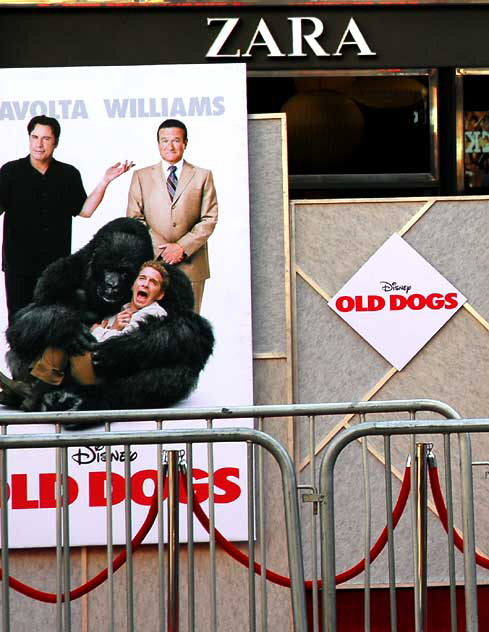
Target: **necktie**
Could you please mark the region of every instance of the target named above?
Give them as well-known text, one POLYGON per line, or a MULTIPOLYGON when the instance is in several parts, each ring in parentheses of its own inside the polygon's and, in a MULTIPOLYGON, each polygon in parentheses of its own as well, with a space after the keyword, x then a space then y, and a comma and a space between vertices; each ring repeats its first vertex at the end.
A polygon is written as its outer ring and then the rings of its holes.
POLYGON ((174 197, 178 181, 176 174, 176 165, 171 165, 168 169, 168 175, 166 180, 168 192, 172 201, 174 197))

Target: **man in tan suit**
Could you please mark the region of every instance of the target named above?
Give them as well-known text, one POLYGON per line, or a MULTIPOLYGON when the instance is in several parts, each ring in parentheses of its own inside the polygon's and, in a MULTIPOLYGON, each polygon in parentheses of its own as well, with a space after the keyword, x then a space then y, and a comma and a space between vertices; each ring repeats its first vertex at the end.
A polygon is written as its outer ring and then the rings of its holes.
POLYGON ((179 266, 187 275, 192 283, 195 299, 195 311, 200 312, 205 280, 210 276, 208 263, 207 240, 214 230, 218 216, 217 198, 211 171, 190 164, 182 158, 188 142, 186 125, 175 119, 167 119, 158 127, 157 138, 161 161, 154 165, 135 171, 132 179, 128 197, 127 216, 139 219, 146 223, 151 233, 156 258, 161 258, 167 263, 179 266))

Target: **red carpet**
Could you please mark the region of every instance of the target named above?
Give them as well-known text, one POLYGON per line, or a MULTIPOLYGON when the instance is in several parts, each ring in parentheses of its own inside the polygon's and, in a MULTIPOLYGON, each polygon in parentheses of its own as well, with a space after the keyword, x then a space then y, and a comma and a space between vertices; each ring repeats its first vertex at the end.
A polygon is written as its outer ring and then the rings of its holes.
MULTIPOLYGON (((363 590, 351 590, 345 589, 337 591, 337 632, 358 632, 364 629, 364 619, 363 590)), ((451 632, 449 592, 449 587, 433 587, 428 589, 428 632, 451 632)), ((388 589, 371 589, 371 632, 390 632, 390 618, 389 593, 388 589)), ((413 602, 414 604, 414 592, 412 588, 397 588, 397 604, 398 632, 412 632, 415 628, 413 602)), ((480 586, 478 590, 478 602, 479 630, 489 630, 489 586, 480 586)), ((457 587, 457 614, 458 632, 466 631, 465 624, 464 587, 457 587)), ((312 620, 312 594, 307 592, 309 616, 309 629, 313 631, 312 620)))

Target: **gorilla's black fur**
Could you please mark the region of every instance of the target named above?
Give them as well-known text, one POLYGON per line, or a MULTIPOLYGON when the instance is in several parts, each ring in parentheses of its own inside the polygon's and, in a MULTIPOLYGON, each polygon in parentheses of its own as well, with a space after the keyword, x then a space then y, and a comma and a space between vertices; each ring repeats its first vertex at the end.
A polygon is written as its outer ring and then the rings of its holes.
MULTIPOLYGON (((33 302, 15 315, 6 335, 10 348, 7 358, 13 377, 25 381, 29 378, 30 367, 48 346, 65 349, 69 352, 85 348, 92 339, 87 326, 118 311, 131 298, 131 287, 143 262, 153 257, 151 240, 147 229, 137 220, 121 218, 110 222, 99 230, 88 244, 76 253, 53 263, 43 273, 36 287, 33 302)), ((193 296, 190 282, 184 274, 171 266, 167 266, 171 283, 161 302, 169 315, 164 318, 149 316, 135 331, 108 339, 95 347, 94 362, 96 374, 101 382, 95 386, 82 386, 69 382, 44 396, 41 405, 42 410, 82 410, 167 407, 174 404, 188 396, 197 383, 198 377, 213 350, 214 338, 209 322, 193 312, 193 296)))

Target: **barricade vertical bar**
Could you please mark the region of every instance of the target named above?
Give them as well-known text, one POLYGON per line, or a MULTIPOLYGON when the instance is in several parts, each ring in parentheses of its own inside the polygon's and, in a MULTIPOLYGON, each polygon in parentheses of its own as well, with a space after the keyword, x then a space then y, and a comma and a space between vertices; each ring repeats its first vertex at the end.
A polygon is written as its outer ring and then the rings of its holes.
POLYGON ((249 610, 249 628, 250 632, 255 632, 256 628, 256 620, 255 569, 255 547, 254 528, 255 518, 254 471, 254 446, 251 442, 247 442, 247 460, 248 512, 248 555, 249 559, 248 574, 248 588, 249 610))
POLYGON ((397 632, 397 616, 396 593, 396 580, 395 557, 394 534, 392 514, 393 509, 392 494, 391 448, 390 436, 386 435, 384 438, 385 477, 386 499, 386 512, 388 540, 387 544, 389 577, 390 618, 391 624, 391 632, 397 632))
MULTIPOLYGON (((3 632, 9 632, 10 628, 10 588, 8 579, 10 574, 9 565, 9 544, 8 521, 8 496, 7 481, 8 477, 7 464, 7 451, 1 448, 0 453, 1 501, 1 549, 2 587, 2 628, 3 632)), ((7 427, 2 424, 1 429, 1 435, 7 435, 7 427)))
POLYGON ((194 545, 193 498, 193 448, 192 443, 188 443, 187 448, 187 541, 188 593, 188 630, 195 630, 195 582, 194 559, 194 545))
POLYGON ((321 472, 325 469, 323 492, 324 492, 324 498, 320 508, 321 526, 321 570, 323 583, 322 596, 322 619, 324 632, 336 632, 336 592, 335 573, 336 569, 335 558, 335 529, 334 506, 334 462, 326 462, 327 453, 322 462, 321 472))
POLYGON ((417 506, 417 520, 416 529, 417 551, 418 556, 417 567, 418 574, 415 578, 416 585, 418 585, 415 606, 418 617, 417 630, 424 632, 427 628, 427 520, 427 464, 428 444, 422 443, 418 443, 416 447, 417 475, 416 480, 415 495, 417 506))
POLYGON ((130 445, 124 445, 124 466, 125 488, 125 522, 126 552, 127 556, 126 563, 126 606, 127 628, 129 632, 134 632, 134 626, 133 593, 133 569, 132 546, 132 518, 131 479, 131 472, 130 449, 130 445))
MULTIPOLYGON (((260 554, 261 566, 263 570, 260 577, 260 585, 261 589, 260 593, 261 601, 261 626, 263 630, 268 630, 268 611, 267 588, 267 582, 265 572, 267 564, 266 524, 265 517, 265 494, 264 473, 263 450, 262 446, 257 448, 257 463, 259 503, 259 524, 260 554)), ((263 416, 258 419, 258 429, 263 433, 264 421, 263 416)))
MULTIPOLYGON (((318 632, 319 628, 318 588, 318 579, 317 575, 318 571, 317 558, 317 526, 316 522, 317 510, 317 505, 314 501, 311 505, 310 519, 311 517, 311 526, 312 574, 312 591, 313 613, 313 632, 318 632)), ((315 415, 309 416, 309 434, 310 472, 310 485, 314 492, 317 492, 316 477, 316 460, 315 437, 315 415)))
POLYGON ((179 462, 179 452, 171 449, 168 453, 168 609, 168 632, 178 632, 179 628, 179 462))
MULTIPOLYGON (((295 632, 306 632, 307 625, 305 591, 300 518, 297 491, 297 480, 292 459, 285 449, 277 443, 276 447, 281 449, 282 456, 279 461, 282 474, 282 489, 285 507, 285 518, 290 527, 287 531, 287 545, 289 564, 289 568, 292 584, 292 597, 293 619, 295 627, 295 632)), ((263 626, 263 630, 268 629, 263 626)))
POLYGON ((475 537, 472 470, 472 453, 470 436, 466 433, 459 434, 460 457, 460 463, 462 490, 462 512, 464 547, 464 568, 465 590, 466 618, 466 626, 468 632, 477 632, 478 628, 477 597, 477 585, 475 555, 475 537))
MULTIPOLYGON (((364 535, 364 556, 365 560, 364 583, 364 628, 366 632, 370 632, 371 627, 370 616, 370 600, 371 594, 370 590, 371 584, 370 561, 371 535, 371 503, 368 446, 367 437, 363 437, 362 442, 362 456, 364 480, 364 502, 365 512, 364 535)), ((360 418, 361 423, 365 423, 365 415, 361 413, 360 418)))
MULTIPOLYGON (((413 567, 414 589, 415 632, 419 632, 420 628, 419 613, 417 606, 420 600, 419 593, 419 585, 417 579, 419 575, 419 571, 418 564, 419 560, 418 541, 416 536, 418 520, 418 506, 416 498, 416 494, 418 462, 416 456, 416 436, 414 433, 411 437, 410 457, 411 459, 411 496, 410 500, 411 512, 411 531, 413 551, 413 567)), ((412 413, 410 417, 412 420, 412 413)))
POLYGON ((63 550, 64 572, 64 616, 65 630, 68 632, 71 630, 71 607, 70 588, 71 584, 70 559, 69 511, 69 494, 68 471, 68 452, 67 448, 62 448, 62 486, 63 490, 62 497, 63 529, 63 550))
MULTIPOLYGON (((163 447, 161 443, 158 443, 156 452, 157 454, 157 487, 156 491, 158 495, 158 566, 159 622, 160 632, 165 632, 166 628, 166 608, 165 577, 164 529, 164 516, 163 512, 164 492, 164 481, 167 475, 167 463, 163 461, 163 447)), ((157 419, 157 430, 162 431, 162 421, 157 419)))
MULTIPOLYGON (((453 530, 454 526, 453 511, 453 494, 451 468, 452 467, 451 452, 451 435, 444 435, 444 448, 445 480, 448 534, 448 557, 450 594, 451 632, 457 632, 457 619, 456 588, 455 553, 453 530)), ((436 466, 436 461, 434 456, 431 452, 429 458, 429 466, 436 466)))
MULTIPOLYGON (((218 621, 217 620, 217 590, 216 567, 216 553, 215 530, 215 522, 214 469, 213 444, 207 443, 208 468, 209 472, 208 476, 209 484, 209 520, 210 532, 209 536, 210 556, 211 601, 211 631, 217 632, 218 621)), ((213 419, 207 419, 207 428, 212 430, 213 424, 213 419)))
MULTIPOLYGON (((112 493, 112 472, 111 449, 110 445, 105 447, 106 465, 106 490, 107 506, 106 513, 107 565, 108 573, 107 577, 108 585, 108 605, 107 628, 109 632, 114 632, 114 588, 113 565, 113 516, 112 493)), ((111 430, 111 424, 109 422, 105 424, 105 432, 109 433, 111 430)))
MULTIPOLYGON (((56 463, 55 467, 56 475, 56 507, 55 511, 56 519, 56 606, 56 624, 58 632, 62 632, 63 628, 63 611, 62 596, 63 588, 62 584, 63 572, 62 545, 62 491, 61 468, 61 448, 55 448, 55 459, 56 463)), ((56 432, 60 433, 61 429, 59 423, 56 426, 56 432)))
MULTIPOLYGON (((81 632, 89 632, 89 598, 88 593, 82 596, 80 600, 80 614, 81 632)), ((80 558, 81 574, 80 572, 81 583, 84 584, 88 581, 88 547, 83 545, 80 549, 80 558)))

